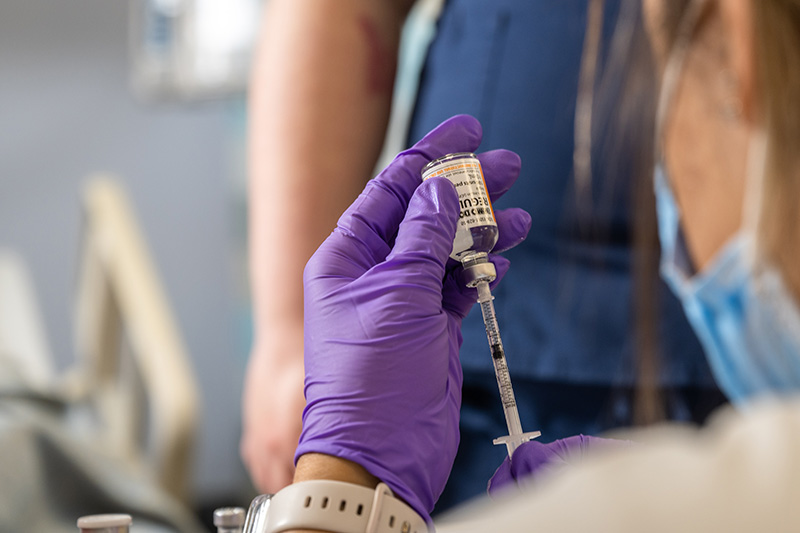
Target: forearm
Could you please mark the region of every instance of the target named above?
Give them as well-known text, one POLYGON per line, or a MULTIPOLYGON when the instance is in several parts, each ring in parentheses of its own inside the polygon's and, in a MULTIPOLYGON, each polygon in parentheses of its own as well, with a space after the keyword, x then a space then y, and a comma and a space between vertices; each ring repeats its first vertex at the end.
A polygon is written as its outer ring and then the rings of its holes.
POLYGON ((302 270, 308 258, 333 228, 339 215, 347 208, 369 178, 379 154, 389 114, 400 30, 406 11, 401 2, 365 0, 273 0, 268 3, 251 79, 249 152, 250 174, 250 252, 257 332, 282 330, 285 324, 293 328, 302 323, 302 270))

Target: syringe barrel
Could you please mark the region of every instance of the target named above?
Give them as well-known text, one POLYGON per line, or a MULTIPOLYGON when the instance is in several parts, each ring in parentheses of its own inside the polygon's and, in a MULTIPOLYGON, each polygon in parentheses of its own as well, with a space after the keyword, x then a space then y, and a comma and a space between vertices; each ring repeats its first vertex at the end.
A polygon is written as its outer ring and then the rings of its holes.
POLYGON ((521 422, 516 404, 515 402, 513 407, 504 407, 504 412, 506 420, 510 435, 517 435, 522 433, 522 429, 521 422))
POLYGON ((478 302, 480 306, 489 343, 492 350, 493 359, 497 359, 498 355, 498 347, 502 353, 502 343, 499 333, 499 328, 494 307, 492 302, 493 298, 490 291, 488 282, 484 281, 477 283, 476 287, 478 294, 478 302))
POLYGON ((492 353, 494 369, 504 409, 516 409, 517 405, 515 399, 511 382, 510 374, 507 366, 502 344, 496 344, 492 346, 492 353))
POLYGON ((522 430, 507 364, 494 308, 491 293, 487 282, 477 283, 478 301, 481 307, 492 356, 493 364, 507 424, 511 435, 520 434, 522 430))

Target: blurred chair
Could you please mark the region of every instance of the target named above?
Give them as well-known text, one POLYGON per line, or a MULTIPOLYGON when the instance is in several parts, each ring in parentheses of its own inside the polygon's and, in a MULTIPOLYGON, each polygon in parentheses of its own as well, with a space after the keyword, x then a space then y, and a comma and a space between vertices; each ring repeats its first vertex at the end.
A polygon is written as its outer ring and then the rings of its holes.
POLYGON ((36 295, 35 287, 23 258, 16 252, 10 249, 0 249, 0 358, 5 362, 2 366, 5 372, 13 371, 17 380, 31 388, 41 390, 51 385, 56 377, 52 362, 53 361, 36 295))
POLYGON ((196 383, 182 339, 139 227, 122 188, 114 179, 100 176, 88 180, 83 199, 84 219, 76 305, 76 335, 78 363, 71 377, 71 397, 89 403, 110 449, 134 460, 143 459, 152 466, 160 484, 180 501, 187 503, 192 455, 198 416, 196 383))

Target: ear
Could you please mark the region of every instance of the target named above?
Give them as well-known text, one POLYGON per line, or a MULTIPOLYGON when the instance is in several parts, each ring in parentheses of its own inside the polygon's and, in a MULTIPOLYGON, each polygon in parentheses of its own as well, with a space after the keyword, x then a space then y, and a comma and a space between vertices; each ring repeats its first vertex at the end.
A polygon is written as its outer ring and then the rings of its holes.
POLYGON ((758 119, 758 107, 756 97, 755 45, 752 0, 718 0, 718 5, 722 15, 725 29, 727 45, 730 56, 729 63, 738 85, 738 96, 741 102, 744 119, 751 124, 755 123, 758 119))

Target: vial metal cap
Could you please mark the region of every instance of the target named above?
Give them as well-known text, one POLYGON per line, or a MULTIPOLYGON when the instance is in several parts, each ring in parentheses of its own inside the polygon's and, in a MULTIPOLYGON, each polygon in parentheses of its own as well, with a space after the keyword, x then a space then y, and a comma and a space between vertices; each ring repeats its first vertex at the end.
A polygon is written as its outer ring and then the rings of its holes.
POLYGON ((244 525, 245 517, 245 512, 243 508, 237 507, 218 508, 214 512, 214 525, 219 528, 240 528, 244 525))
POLYGON ((497 274, 494 264, 488 261, 488 254, 484 253, 477 253, 462 260, 462 270, 460 276, 462 281, 467 287, 474 288, 481 282, 490 282, 496 280, 497 274))
POLYGON ((132 522, 132 517, 127 514, 100 514, 98 515, 89 515, 81 517, 77 520, 77 526, 82 532, 89 533, 127 533, 132 522))

